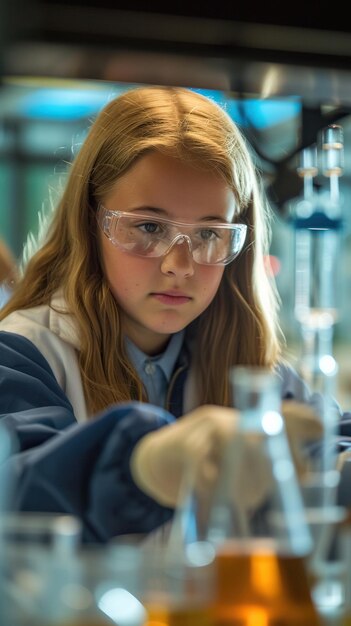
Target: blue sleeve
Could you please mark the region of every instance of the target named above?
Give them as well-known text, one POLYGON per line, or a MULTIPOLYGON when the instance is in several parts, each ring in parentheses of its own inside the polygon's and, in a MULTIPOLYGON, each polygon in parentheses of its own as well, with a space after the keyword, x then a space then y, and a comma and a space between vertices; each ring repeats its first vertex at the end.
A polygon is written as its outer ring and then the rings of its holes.
POLYGON ((139 489, 132 480, 129 467, 130 455, 137 441, 144 435, 173 421, 172 415, 155 406, 134 402, 113 406, 89 422, 82 424, 77 423, 70 403, 58 384, 48 363, 34 345, 24 337, 11 333, 0 332, 0 419, 14 437, 17 447, 6 464, 6 471, 11 484, 15 485, 10 506, 18 510, 60 512, 76 515, 83 522, 83 540, 94 542, 105 542, 117 535, 128 533, 148 533, 169 520, 173 511, 159 505, 139 489))

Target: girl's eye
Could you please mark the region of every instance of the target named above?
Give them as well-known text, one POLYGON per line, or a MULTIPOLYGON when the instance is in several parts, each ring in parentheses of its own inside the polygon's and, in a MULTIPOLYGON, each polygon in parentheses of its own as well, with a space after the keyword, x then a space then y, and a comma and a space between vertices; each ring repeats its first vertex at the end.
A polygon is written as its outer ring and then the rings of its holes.
POLYGON ((142 232, 150 234, 155 234, 159 232, 161 232, 161 228, 159 224, 156 222, 145 222, 147 223, 138 224, 137 226, 142 232))
POLYGON ((220 237, 217 231, 210 229, 204 229, 200 231, 201 238, 204 240, 209 241, 220 237))

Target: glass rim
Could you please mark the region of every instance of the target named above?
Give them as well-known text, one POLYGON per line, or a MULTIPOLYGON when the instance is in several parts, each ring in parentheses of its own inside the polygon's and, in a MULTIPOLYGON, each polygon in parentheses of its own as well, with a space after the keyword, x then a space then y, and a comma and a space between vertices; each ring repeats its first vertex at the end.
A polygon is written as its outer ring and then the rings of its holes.
POLYGON ((178 226, 188 227, 186 228, 195 227, 199 228, 211 226, 212 229, 218 228, 235 231, 236 230, 247 233, 247 225, 243 223, 232 223, 209 221, 211 220, 200 222, 185 222, 174 220, 156 215, 151 215, 143 213, 133 213, 124 211, 107 209, 101 202, 98 207, 98 214, 102 211, 118 218, 119 219, 125 217, 137 220, 140 219, 146 219, 150 221, 163 222, 178 226))
POLYGON ((75 516, 63 513, 47 512, 17 511, 9 512, 5 511, 0 513, 0 535, 4 532, 36 532, 49 531, 53 533, 62 532, 62 533, 81 532, 81 521, 75 516))

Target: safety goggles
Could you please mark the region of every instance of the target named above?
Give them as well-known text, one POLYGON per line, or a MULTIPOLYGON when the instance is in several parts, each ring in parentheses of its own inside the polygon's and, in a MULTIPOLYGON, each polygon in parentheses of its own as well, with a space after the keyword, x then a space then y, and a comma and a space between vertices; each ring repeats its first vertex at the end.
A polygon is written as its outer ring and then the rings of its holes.
POLYGON ((144 257, 159 257, 167 254, 173 245, 187 243, 193 259, 197 264, 214 265, 227 265, 241 252, 246 238, 247 226, 243 224, 231 224, 211 222, 191 223, 178 222, 148 215, 109 210, 100 204, 98 208, 97 217, 100 228, 113 245, 131 254, 144 257))

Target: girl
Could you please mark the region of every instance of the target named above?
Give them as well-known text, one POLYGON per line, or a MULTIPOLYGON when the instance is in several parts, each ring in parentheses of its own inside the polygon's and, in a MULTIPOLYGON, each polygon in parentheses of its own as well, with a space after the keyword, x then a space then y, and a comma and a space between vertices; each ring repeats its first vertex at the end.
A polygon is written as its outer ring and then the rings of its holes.
MULTIPOLYGON (((235 428, 235 412, 231 407, 227 371, 237 363, 280 368, 284 397, 306 400, 306 391, 292 371, 280 364, 281 350, 277 320, 277 295, 264 270, 263 256, 268 248, 268 213, 261 200, 256 173, 242 135, 227 114, 212 101, 187 89, 147 87, 131 90, 107 105, 97 118, 72 167, 64 193, 51 222, 44 245, 33 255, 9 303, 1 310, 0 339, 1 379, 0 412, 4 424, 15 434, 19 446, 9 462, 18 485, 13 505, 22 510, 67 512, 81 517, 86 541, 107 541, 118 533, 149 532, 168 520, 176 503, 183 464, 197 461, 198 483, 203 486, 216 469, 222 446, 235 428)), ((290 415, 290 428, 300 436, 301 422, 290 415)), ((306 411, 303 424, 314 429, 316 423, 306 411)))

